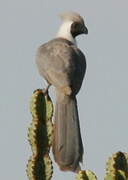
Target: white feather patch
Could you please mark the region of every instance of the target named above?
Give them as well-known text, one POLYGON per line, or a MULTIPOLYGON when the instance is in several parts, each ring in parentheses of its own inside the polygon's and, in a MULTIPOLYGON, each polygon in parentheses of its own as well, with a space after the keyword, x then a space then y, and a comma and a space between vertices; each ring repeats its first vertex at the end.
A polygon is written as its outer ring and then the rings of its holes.
POLYGON ((70 31, 71 29, 71 23, 72 25, 73 21, 64 21, 62 25, 61 25, 59 30, 57 34, 57 38, 58 37, 64 38, 70 41, 76 45, 76 41, 75 38, 74 39, 70 31))

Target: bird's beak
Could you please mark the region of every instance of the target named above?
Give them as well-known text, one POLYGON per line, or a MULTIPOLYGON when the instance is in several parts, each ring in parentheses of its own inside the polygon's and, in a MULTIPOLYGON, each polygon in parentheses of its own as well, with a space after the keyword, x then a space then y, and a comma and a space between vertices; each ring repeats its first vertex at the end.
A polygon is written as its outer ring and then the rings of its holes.
POLYGON ((83 34, 88 34, 88 30, 86 26, 84 26, 83 29, 83 34))

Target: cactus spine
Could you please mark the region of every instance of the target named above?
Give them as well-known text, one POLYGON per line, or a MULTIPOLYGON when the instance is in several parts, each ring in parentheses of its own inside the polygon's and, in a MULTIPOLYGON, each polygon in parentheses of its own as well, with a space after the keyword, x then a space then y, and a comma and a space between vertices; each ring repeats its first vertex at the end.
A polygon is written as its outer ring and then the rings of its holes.
POLYGON ((53 105, 51 100, 48 94, 45 95, 42 90, 36 90, 33 94, 31 99, 30 108, 31 114, 32 112, 32 118, 33 116, 32 122, 28 131, 28 137, 31 147, 33 155, 32 156, 29 160, 28 162, 27 169, 27 173, 29 180, 50 180, 52 176, 53 172, 52 162, 50 158, 49 153, 52 142, 53 127, 52 122, 53 109, 53 105))

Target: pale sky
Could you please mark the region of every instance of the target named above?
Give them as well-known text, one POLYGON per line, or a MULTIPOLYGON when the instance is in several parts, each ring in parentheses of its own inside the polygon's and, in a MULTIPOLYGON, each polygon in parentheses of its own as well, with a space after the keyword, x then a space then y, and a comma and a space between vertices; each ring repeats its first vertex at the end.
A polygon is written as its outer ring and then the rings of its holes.
MULTIPOLYGON (((87 60, 87 71, 82 88, 77 97, 78 101, 79 111, 81 130, 84 147, 84 159, 82 169, 89 169, 96 173, 100 180, 104 175, 105 163, 107 159, 111 154, 120 150, 127 152, 128 148, 128 86, 128 0, 96 0, 98 1, 86 0, 77 1, 71 0, 66 0, 62 1, 58 0, 50 1, 52 0, 10 0, 1 0, 0 9, 0 76, 1 87, 0 108, 1 119, 0 134, 0 179, 3 180, 28 180, 25 170, 27 162, 31 153, 30 145, 27 140, 27 130, 32 119, 29 109, 29 101, 33 91, 39 88, 45 87, 45 83, 39 75, 35 63, 35 55, 37 47, 42 44, 55 37, 57 31, 61 22, 58 14, 65 11, 70 10, 78 12, 84 17, 86 26, 88 27, 89 33, 87 36, 82 35, 77 38, 79 48, 81 48, 85 55, 87 60)), ((71 180, 75 179, 75 174, 68 172, 62 173, 54 163, 54 176, 53 180, 63 180, 67 179, 71 180)), ((54 98, 54 94, 51 89, 52 98, 54 98)))

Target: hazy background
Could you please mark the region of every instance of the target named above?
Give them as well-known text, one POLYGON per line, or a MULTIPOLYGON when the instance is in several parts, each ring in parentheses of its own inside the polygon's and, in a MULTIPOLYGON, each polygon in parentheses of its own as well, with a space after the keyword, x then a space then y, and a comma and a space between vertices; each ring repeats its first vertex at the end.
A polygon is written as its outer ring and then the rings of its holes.
MULTIPOLYGON (((128 64, 128 0, 99 0, 95 1, 89 0, 81 0, 77 1, 71 0, 22 0, 1 0, 0 3, 0 86, 0 114, 1 118, 0 131, 0 179, 3 180, 27 180, 25 169, 28 159, 31 154, 31 150, 27 138, 27 129, 32 119, 29 110, 29 101, 33 91, 38 88, 42 88, 43 82, 37 71, 35 63, 35 55, 37 47, 41 44, 53 38, 57 31, 60 24, 59 13, 65 11, 70 10, 79 12, 84 18, 89 31, 88 37, 83 35, 77 38, 79 46, 85 54, 87 59, 87 73, 81 90, 78 96, 78 100, 80 119, 81 130, 85 151, 83 169, 90 169, 95 172, 100 179, 104 177, 105 162, 108 157, 113 153, 120 150, 126 152, 128 149, 128 64)), ((57 166, 54 167, 54 180, 74 179, 74 173, 64 173, 59 171, 57 166)))

